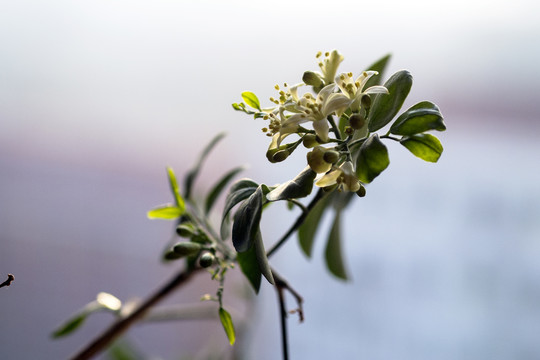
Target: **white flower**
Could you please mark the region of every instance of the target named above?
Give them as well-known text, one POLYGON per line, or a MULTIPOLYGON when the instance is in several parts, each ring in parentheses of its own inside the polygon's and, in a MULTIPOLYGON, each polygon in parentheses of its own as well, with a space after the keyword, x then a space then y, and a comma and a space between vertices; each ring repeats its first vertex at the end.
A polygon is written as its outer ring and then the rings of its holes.
POLYGON ((340 93, 334 93, 335 85, 331 84, 324 87, 319 93, 315 99, 311 93, 306 93, 300 99, 296 92, 292 93, 292 97, 296 104, 293 109, 288 110, 296 112, 285 121, 282 125, 292 126, 292 124, 298 125, 309 121, 313 121, 313 127, 316 133, 324 142, 328 141, 329 126, 327 117, 335 113, 339 115, 350 105, 350 99, 346 96, 340 93))
POLYGON ((363 88, 371 77, 379 73, 375 71, 365 71, 353 81, 353 73, 340 73, 335 79, 336 83, 344 94, 350 99, 352 100, 351 107, 352 111, 358 111, 360 107, 362 98, 366 94, 387 94, 389 93, 387 88, 379 85, 375 86, 372 86, 365 90, 363 88))
MULTIPOLYGON (((325 58, 318 64, 321 69, 322 73, 322 77, 324 81, 327 85, 332 83, 337 72, 337 68, 344 58, 336 49, 331 52, 325 52, 325 58)), ((320 51, 317 55, 317 58, 321 57, 322 53, 320 51)))
POLYGON ((346 161, 338 168, 336 168, 332 171, 325 175, 314 184, 318 186, 323 187, 331 186, 337 184, 338 184, 340 191, 346 191, 355 192, 360 189, 360 183, 356 175, 351 161, 346 161))

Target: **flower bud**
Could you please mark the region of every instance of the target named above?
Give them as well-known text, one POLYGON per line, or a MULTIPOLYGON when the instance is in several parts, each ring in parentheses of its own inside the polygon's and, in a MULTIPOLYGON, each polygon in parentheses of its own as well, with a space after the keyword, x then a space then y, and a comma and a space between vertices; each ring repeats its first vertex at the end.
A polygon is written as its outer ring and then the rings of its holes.
POLYGON ((362 185, 360 185, 360 187, 358 191, 355 193, 360 197, 364 197, 366 194, 366 190, 364 186, 362 185))
POLYGON ((199 261, 199 265, 204 268, 208 268, 209 267, 213 264, 215 259, 214 255, 208 252, 206 252, 200 257, 199 261))
POLYGON ((307 153, 307 160, 308 164, 311 168, 311 169, 317 173, 324 173, 331 169, 332 165, 324 160, 324 156, 326 149, 320 146, 316 146, 313 150, 307 153))
POLYGON ((368 109, 370 108, 371 104, 372 101, 370 96, 367 94, 363 94, 361 98, 361 104, 363 108, 368 109))
POLYGON ((201 249, 201 245, 197 243, 193 242, 180 242, 173 247, 173 251, 177 254, 181 256, 188 256, 197 254, 200 250, 201 249))
POLYGON ((361 129, 365 124, 366 120, 365 120, 364 116, 361 115, 357 113, 354 114, 349 117, 349 123, 352 128, 358 130, 356 129, 361 129))
POLYGON ((317 135, 308 133, 309 134, 304 135, 303 138, 303 145, 307 148, 312 148, 318 145, 320 145, 319 144, 316 139, 316 136, 317 135))
POLYGON ((281 162, 285 160, 290 154, 288 150, 279 150, 281 151, 277 151, 272 157, 273 162, 281 162))
POLYGON ((305 71, 302 78, 303 82, 307 85, 310 85, 314 87, 321 87, 323 86, 323 82, 318 74, 314 72, 310 71, 305 71))
POLYGON ((339 159, 340 155, 340 153, 334 150, 329 150, 324 153, 323 158, 325 162, 332 164, 336 163, 339 159))
POLYGON ((193 235, 194 231, 193 225, 192 224, 188 222, 189 223, 184 223, 177 226, 176 231, 177 235, 184 238, 189 238, 193 235))

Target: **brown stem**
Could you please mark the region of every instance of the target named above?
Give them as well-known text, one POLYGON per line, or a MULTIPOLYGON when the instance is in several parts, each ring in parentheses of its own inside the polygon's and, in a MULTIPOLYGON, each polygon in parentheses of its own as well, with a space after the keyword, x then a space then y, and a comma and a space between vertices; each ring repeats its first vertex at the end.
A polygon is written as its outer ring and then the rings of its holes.
POLYGON ((14 276, 12 274, 8 274, 8 278, 4 282, 0 284, 0 288, 6 286, 10 286, 12 281, 14 281, 14 276))
POLYGON ((125 317, 121 318, 115 322, 106 330, 96 338, 71 359, 78 360, 89 359, 101 352, 110 344, 127 330, 137 321, 141 319, 147 312, 152 307, 172 292, 173 290, 186 283, 198 269, 193 270, 185 270, 180 272, 161 288, 143 302, 133 311, 125 317))

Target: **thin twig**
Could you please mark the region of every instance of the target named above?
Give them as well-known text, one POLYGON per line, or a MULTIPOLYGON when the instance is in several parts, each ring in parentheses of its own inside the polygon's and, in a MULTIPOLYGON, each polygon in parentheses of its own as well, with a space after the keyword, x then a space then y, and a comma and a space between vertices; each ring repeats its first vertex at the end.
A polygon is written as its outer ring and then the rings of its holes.
POLYGON ((12 281, 14 281, 14 276, 12 274, 8 274, 8 278, 4 282, 0 284, 0 288, 6 286, 10 286, 12 281))
POLYGON ((275 286, 278 297, 279 306, 280 314, 281 336, 282 340, 282 348, 283 360, 289 360, 288 351, 288 341, 287 326, 286 322, 287 314, 284 293, 284 288, 278 285, 277 281, 275 286))
POLYGON ((322 199, 324 195, 324 191, 320 188, 315 196, 311 201, 306 208, 307 210, 302 212, 295 222, 276 244, 267 252, 267 257, 271 256, 285 243, 292 234, 296 232, 303 223, 312 209, 314 208, 318 201, 322 199))
POLYGON ((298 308, 288 312, 292 313, 298 313, 300 322, 304 322, 303 302, 303 298, 295 289, 291 287, 289 283, 272 269, 272 272, 276 286, 277 287, 287 290, 295 299, 297 303, 298 308))
POLYGON ((138 305, 131 313, 115 322, 106 330, 96 338, 76 355, 71 358, 74 360, 82 360, 89 359, 101 352, 110 344, 132 326, 135 322, 139 320, 155 305, 162 300, 174 290, 180 286, 186 283, 199 268, 191 270, 185 270, 180 272, 161 288, 157 290, 154 294, 138 305))

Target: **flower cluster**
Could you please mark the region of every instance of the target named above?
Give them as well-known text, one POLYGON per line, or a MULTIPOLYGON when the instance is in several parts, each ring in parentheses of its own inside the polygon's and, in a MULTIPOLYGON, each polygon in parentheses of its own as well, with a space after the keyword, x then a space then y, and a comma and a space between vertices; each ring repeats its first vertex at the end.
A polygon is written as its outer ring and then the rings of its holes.
POLYGON ((306 71, 303 76, 303 82, 290 86, 286 82, 283 86, 275 85, 278 96, 269 98, 272 106, 262 109, 256 96, 248 92, 241 94, 246 103, 233 104, 234 109, 251 114, 268 122, 261 130, 271 138, 267 156, 271 162, 279 162, 285 160, 296 148, 301 141, 306 148, 314 148, 307 155, 307 162, 313 171, 322 175, 315 184, 321 187, 337 185, 339 190, 357 192, 361 186, 357 178, 349 149, 345 144, 345 138, 359 140, 361 131, 355 132, 365 127, 365 121, 372 101, 371 96, 375 94, 388 94, 387 88, 379 85, 365 87, 371 77, 378 74, 377 71, 363 71, 355 79, 352 72, 338 74, 338 67, 344 58, 337 50, 323 54, 319 52, 316 56, 319 61, 320 72, 306 71), (298 141, 283 145, 284 139, 293 133, 301 137, 298 141), (323 148, 323 144, 337 145, 332 148, 323 148), (300 94, 300 90, 311 86, 312 91, 307 90, 300 94), (335 116, 339 121, 339 125, 334 121, 335 116))

